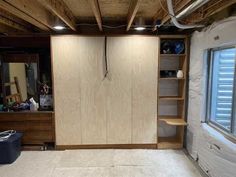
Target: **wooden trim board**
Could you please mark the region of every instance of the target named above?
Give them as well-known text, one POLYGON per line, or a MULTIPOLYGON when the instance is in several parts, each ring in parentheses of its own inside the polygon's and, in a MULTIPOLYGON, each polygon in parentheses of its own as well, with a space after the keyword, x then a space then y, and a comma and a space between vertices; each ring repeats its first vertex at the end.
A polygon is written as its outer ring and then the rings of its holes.
POLYGON ((58 150, 75 149, 157 149, 157 144, 99 144, 97 145, 56 145, 55 149, 58 150))

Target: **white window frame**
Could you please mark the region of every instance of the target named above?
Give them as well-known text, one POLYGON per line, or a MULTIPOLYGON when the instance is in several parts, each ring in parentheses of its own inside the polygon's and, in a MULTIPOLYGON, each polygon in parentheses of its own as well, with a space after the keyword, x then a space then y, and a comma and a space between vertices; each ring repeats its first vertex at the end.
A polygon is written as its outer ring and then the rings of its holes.
POLYGON ((213 78, 212 74, 214 67, 213 69, 214 52, 217 51, 227 49, 235 48, 236 51, 236 46, 234 45, 229 46, 221 47, 209 49, 207 52, 207 73, 208 71, 207 85, 206 110, 206 122, 214 128, 218 130, 225 135, 228 135, 230 139, 231 138, 236 138, 236 136, 234 133, 236 130, 234 130, 236 126, 236 103, 236 61, 235 64, 234 80, 233 89, 233 93, 232 110, 231 125, 230 130, 227 129, 221 125, 216 123, 216 122, 211 120, 210 117, 211 106, 212 88, 212 84, 213 78))

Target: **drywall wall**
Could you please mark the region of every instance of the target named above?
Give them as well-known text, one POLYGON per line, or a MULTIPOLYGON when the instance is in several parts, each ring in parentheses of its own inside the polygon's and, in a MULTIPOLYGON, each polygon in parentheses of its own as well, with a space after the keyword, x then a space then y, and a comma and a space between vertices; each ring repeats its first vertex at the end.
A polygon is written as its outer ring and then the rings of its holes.
POLYGON ((100 144, 154 144, 157 140, 157 88, 158 46, 159 42, 157 37, 126 36, 124 37, 108 37, 107 41, 108 75, 104 78, 105 71, 104 48, 104 37, 86 37, 71 35, 69 36, 55 36, 51 37, 54 84, 55 108, 56 130, 56 145, 63 145, 100 144))
POLYGON ((187 149, 193 158, 199 160, 199 164, 203 170, 213 177, 231 177, 235 176, 236 172, 236 145, 228 140, 220 134, 215 130, 204 123, 201 124, 201 121, 205 121, 205 109, 206 87, 206 67, 205 50, 211 48, 236 44, 236 35, 235 31, 236 27, 236 17, 232 17, 214 24, 201 32, 194 32, 191 39, 190 67, 189 80, 189 93, 188 116, 187 141, 187 149), (216 148, 220 146, 220 149, 216 148))

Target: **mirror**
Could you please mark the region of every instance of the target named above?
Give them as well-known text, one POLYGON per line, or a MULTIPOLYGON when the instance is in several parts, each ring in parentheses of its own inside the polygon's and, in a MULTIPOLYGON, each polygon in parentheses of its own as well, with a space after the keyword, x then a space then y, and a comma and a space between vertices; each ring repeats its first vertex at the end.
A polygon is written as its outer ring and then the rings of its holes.
POLYGON ((1 61, 1 80, 2 104, 8 106, 15 103, 22 103, 26 102, 31 98, 33 98, 37 103, 39 100, 38 84, 39 78, 39 58, 38 54, 6 54, 2 56, 1 61))
POLYGON ((4 80, 5 90, 5 96, 13 95, 19 93, 21 98, 20 98, 22 102, 32 97, 37 101, 38 101, 37 81, 38 79, 38 67, 37 63, 3 63, 4 74, 3 75, 4 77, 3 82, 4 80), (8 86, 7 85, 6 87, 7 83, 15 83, 8 86))

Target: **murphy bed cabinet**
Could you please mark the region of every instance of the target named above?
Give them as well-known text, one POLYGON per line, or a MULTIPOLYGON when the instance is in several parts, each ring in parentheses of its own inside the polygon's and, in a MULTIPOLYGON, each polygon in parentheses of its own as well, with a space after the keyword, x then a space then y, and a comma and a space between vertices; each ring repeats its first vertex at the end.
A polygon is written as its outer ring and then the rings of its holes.
POLYGON ((188 40, 187 36, 183 35, 169 35, 167 36, 160 36, 159 62, 158 69, 159 73, 158 80, 158 127, 158 149, 178 149, 183 147, 184 133, 185 126, 187 125, 185 111, 186 113, 186 103, 187 99, 186 94, 187 76, 188 64, 188 40), (166 133, 161 133, 159 129, 163 130, 163 132, 169 132, 168 127, 173 130, 174 130, 172 134, 168 136, 166 133), (173 51, 169 45, 179 45, 177 51, 173 51), (177 77, 177 73, 178 69, 182 71, 183 77, 177 77), (160 128, 161 124, 163 126, 160 128))

